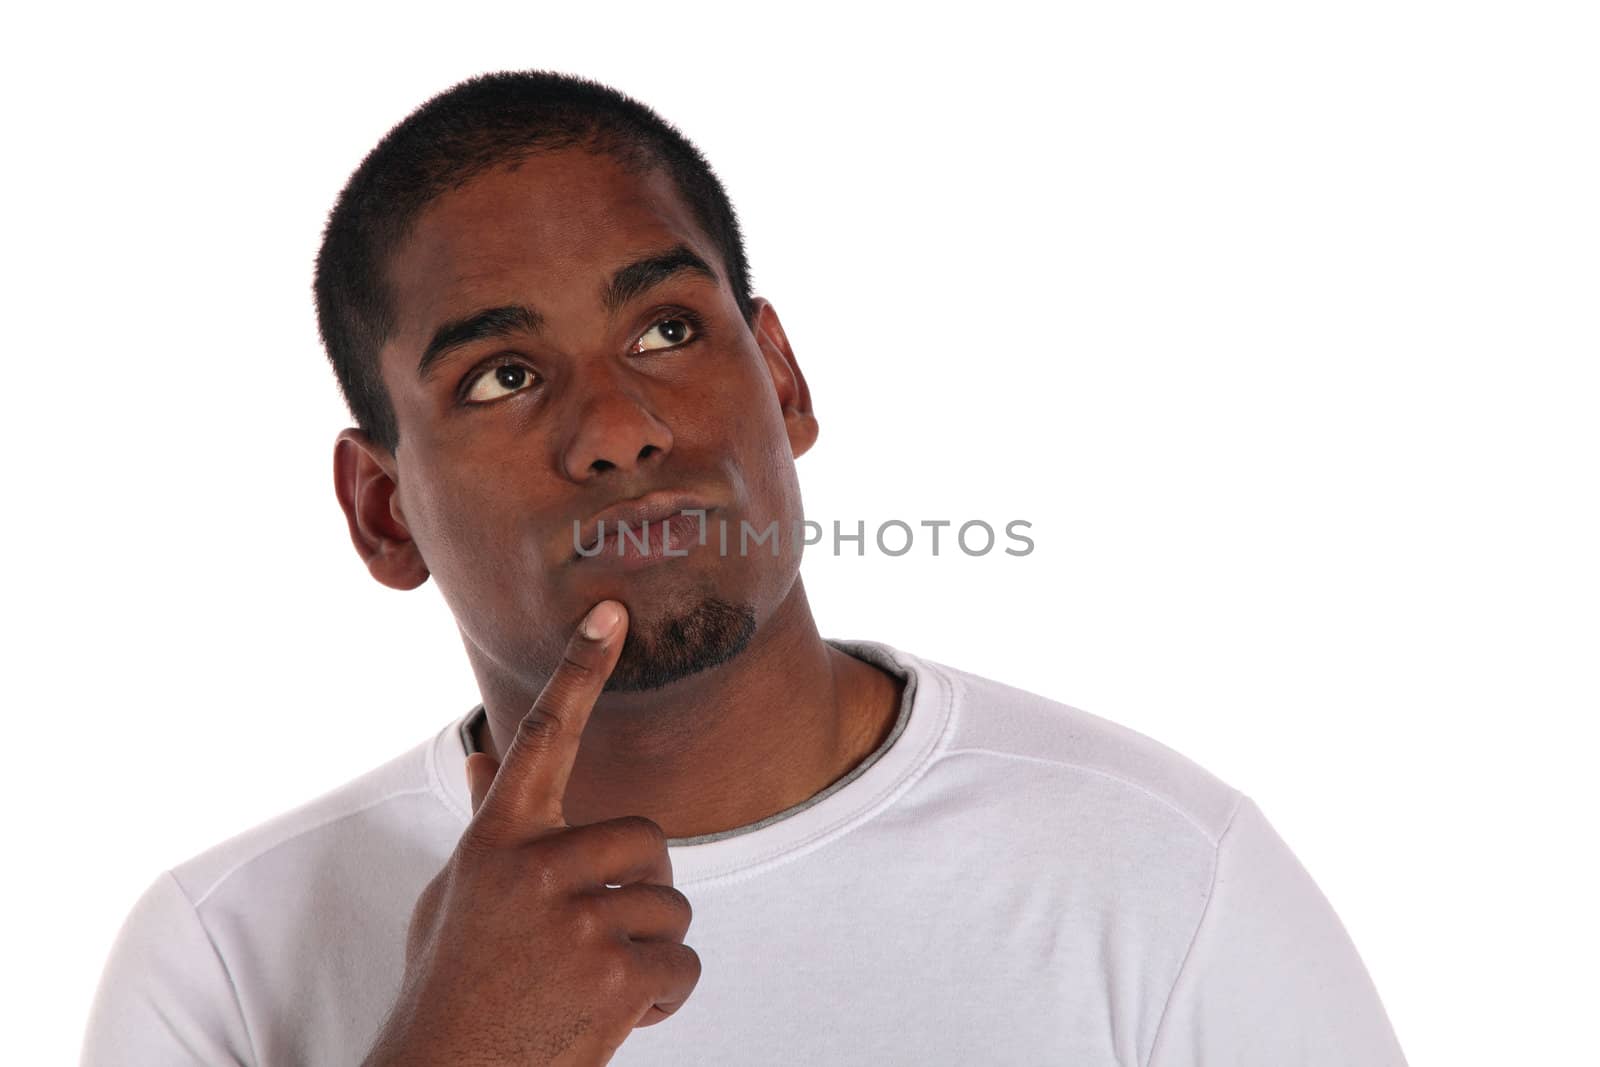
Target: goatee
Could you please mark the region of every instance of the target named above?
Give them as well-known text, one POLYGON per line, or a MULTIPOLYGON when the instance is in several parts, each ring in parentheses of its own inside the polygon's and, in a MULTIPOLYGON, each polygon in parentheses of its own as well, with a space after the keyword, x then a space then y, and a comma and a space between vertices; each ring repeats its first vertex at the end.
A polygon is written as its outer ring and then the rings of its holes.
POLYGON ((757 626, 753 608, 708 596, 686 611, 662 619, 653 626, 637 629, 629 627, 617 664, 603 688, 607 691, 639 691, 655 689, 729 661, 747 646, 757 626))

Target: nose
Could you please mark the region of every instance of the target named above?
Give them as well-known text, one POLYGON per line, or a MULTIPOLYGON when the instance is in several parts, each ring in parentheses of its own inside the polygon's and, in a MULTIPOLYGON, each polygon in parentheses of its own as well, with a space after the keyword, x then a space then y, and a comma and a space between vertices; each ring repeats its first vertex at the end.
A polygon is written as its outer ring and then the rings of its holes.
POLYGON ((579 400, 576 427, 564 451, 562 461, 566 476, 577 482, 585 482, 609 470, 633 471, 648 463, 660 461, 672 448, 673 437, 667 425, 651 411, 644 398, 621 379, 623 371, 599 365, 584 375, 583 394, 579 400))

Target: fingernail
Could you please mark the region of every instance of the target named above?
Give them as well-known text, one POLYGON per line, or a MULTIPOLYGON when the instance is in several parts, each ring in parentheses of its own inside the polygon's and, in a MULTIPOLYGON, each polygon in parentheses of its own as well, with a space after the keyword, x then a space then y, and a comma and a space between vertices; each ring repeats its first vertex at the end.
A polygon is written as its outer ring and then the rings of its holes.
POLYGON ((591 609, 581 624, 581 631, 586 638, 592 640, 600 640, 612 634, 616 629, 620 621, 620 609, 614 601, 603 601, 591 609))

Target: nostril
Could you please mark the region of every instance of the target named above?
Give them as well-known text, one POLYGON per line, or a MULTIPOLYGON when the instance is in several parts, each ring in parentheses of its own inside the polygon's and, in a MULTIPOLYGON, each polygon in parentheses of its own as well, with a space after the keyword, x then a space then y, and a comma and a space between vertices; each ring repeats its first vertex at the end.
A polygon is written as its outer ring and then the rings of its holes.
POLYGON ((639 460, 645 459, 659 451, 658 447, 651 444, 646 444, 640 451, 638 455, 639 460))

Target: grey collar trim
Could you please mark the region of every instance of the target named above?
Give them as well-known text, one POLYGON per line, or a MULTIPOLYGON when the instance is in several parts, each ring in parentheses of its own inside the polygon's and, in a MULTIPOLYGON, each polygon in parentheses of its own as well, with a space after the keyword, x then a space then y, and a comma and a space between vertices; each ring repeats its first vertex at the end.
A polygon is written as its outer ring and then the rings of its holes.
MULTIPOLYGON (((719 832, 684 838, 668 838, 668 845, 675 846, 703 844, 749 833, 800 813, 844 788, 861 775, 888 751, 902 734, 910 718, 917 684, 916 673, 905 670, 877 648, 860 642, 824 639, 832 646, 904 680, 904 688, 897 718, 887 737, 875 750, 842 777, 808 799, 756 822, 719 832)), ((466 755, 480 751, 474 740, 475 733, 486 720, 486 710, 480 703, 462 721, 459 728, 463 748, 466 755)))

